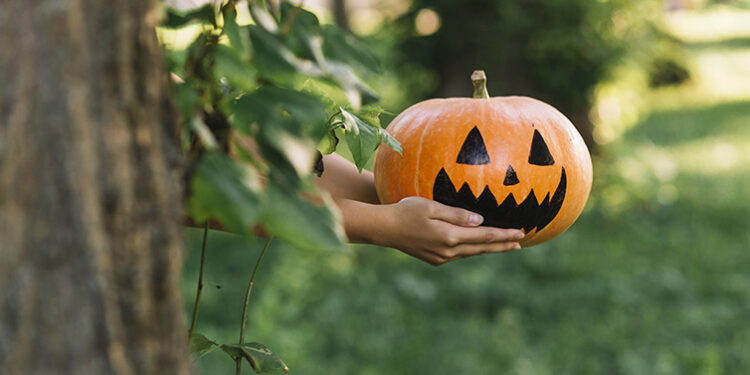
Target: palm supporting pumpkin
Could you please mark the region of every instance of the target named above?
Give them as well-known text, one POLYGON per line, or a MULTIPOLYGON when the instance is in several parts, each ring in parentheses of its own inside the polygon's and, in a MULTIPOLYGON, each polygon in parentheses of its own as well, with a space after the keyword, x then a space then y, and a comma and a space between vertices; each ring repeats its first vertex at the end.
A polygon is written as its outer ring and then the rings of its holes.
POLYGON ((482 225, 521 229, 527 234, 520 244, 526 247, 549 240, 567 229, 581 213, 591 189, 592 169, 590 156, 582 138, 570 121, 552 106, 528 97, 490 97, 486 94, 484 72, 478 71, 472 76, 475 86, 474 98, 432 99, 413 105, 395 118, 386 129, 403 145, 403 156, 388 148, 382 147, 378 150, 374 167, 376 189, 382 203, 394 203, 407 196, 419 196, 479 213, 486 219, 482 225))

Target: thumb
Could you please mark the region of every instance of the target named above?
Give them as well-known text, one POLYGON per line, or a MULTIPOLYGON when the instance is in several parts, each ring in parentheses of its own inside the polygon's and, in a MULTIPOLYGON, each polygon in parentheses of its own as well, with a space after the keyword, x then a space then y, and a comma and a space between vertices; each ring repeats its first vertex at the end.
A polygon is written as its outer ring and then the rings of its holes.
POLYGON ((483 216, 468 210, 460 208, 448 206, 437 202, 435 202, 435 208, 433 211, 432 218, 437 219, 456 225, 470 227, 474 227, 480 225, 484 220, 483 216))

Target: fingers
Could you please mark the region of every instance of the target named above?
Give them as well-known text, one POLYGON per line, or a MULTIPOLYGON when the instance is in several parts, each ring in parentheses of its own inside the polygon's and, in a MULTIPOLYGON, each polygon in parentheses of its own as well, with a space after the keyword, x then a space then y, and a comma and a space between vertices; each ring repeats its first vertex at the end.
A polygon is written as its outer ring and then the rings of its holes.
POLYGON ((477 244, 468 244, 470 243, 463 244, 436 252, 438 256, 448 259, 454 259, 490 253, 502 252, 512 250, 519 250, 521 247, 518 242, 495 242, 497 243, 477 244))
POLYGON ((436 254, 427 252, 428 253, 423 253, 416 256, 416 257, 425 262, 433 266, 439 266, 453 260, 460 259, 458 258, 452 259, 443 257, 436 254))
POLYGON ((518 250, 522 249, 518 242, 501 242, 503 243, 481 244, 466 244, 458 246, 454 248, 438 252, 433 252, 423 253, 416 257, 434 266, 438 266, 452 261, 473 256, 493 253, 497 253, 518 250))
POLYGON ((524 236, 523 231, 516 229, 504 229, 492 227, 479 227, 475 228, 459 227, 454 227, 449 230, 450 235, 456 238, 456 245, 468 243, 469 244, 489 244, 494 243, 521 240, 524 236))
POLYGON ((524 233, 516 229, 505 229, 490 227, 477 227, 473 228, 451 225, 447 223, 442 223, 440 227, 442 234, 440 237, 441 246, 430 251, 428 259, 422 259, 433 265, 438 265, 462 258, 489 253, 494 253, 520 249, 521 247, 517 241, 524 237, 524 233))
POLYGON ((481 244, 469 244, 460 246, 456 248, 456 256, 463 258, 476 255, 503 252, 522 249, 521 248, 520 244, 516 242, 502 242, 504 243, 481 244))
POLYGON ((431 208, 429 213, 431 218, 441 220, 455 225, 469 227, 474 227, 480 225, 484 220, 482 216, 468 210, 449 206, 436 202, 432 202, 431 208))

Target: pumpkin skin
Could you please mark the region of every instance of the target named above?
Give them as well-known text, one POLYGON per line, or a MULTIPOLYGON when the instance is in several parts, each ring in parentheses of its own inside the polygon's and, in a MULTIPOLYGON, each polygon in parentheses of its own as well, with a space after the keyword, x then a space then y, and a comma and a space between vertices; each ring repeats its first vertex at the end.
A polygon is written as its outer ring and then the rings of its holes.
POLYGON ((378 148, 374 168, 375 184, 380 201, 385 204, 394 203, 408 196, 419 196, 480 213, 486 218, 482 225, 522 229, 526 235, 519 243, 526 247, 545 242, 566 230, 582 212, 590 192, 592 180, 591 158, 582 138, 571 122, 554 107, 533 98, 514 97, 432 99, 415 104, 397 116, 386 129, 403 146, 403 156, 387 147, 378 148))

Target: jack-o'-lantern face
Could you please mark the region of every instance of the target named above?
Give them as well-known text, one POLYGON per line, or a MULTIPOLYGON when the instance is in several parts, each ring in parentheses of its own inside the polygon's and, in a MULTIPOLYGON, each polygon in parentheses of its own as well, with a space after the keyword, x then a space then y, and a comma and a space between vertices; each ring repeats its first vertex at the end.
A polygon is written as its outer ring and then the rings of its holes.
POLYGON ((523 97, 496 97, 484 99, 457 98, 428 100, 410 107, 392 121, 387 130, 403 145, 403 156, 385 147, 379 148, 375 163, 375 179, 377 191, 382 203, 394 203, 407 196, 421 196, 449 205, 464 208, 481 214, 485 219, 482 225, 522 229, 526 234, 520 245, 530 246, 550 239, 568 228, 582 211, 591 187, 592 173, 590 157, 581 137, 568 119, 551 106, 534 99, 523 97))
MULTIPOLYGON (((435 179, 432 199, 445 204, 470 210, 480 214, 484 217, 483 225, 504 228, 516 228, 528 233, 534 230, 539 231, 549 224, 559 212, 565 198, 567 182, 564 166, 557 167, 554 159, 540 132, 535 128, 527 151, 528 157, 523 160, 517 160, 521 152, 504 152, 495 156, 504 160, 497 161, 498 165, 508 164, 502 179, 493 179, 498 182, 502 180, 502 188, 491 189, 488 184, 479 192, 475 193, 467 182, 456 184, 451 180, 450 175, 445 168, 441 168, 435 179), (554 190, 542 191, 542 187, 525 186, 519 176, 517 169, 521 172, 521 177, 526 181, 525 171, 530 176, 542 174, 554 180, 553 176, 559 174, 558 181, 554 190), (556 166, 560 173, 552 173, 556 166), (503 194, 497 197, 493 190, 503 194)), ((475 126, 468 134, 456 158, 456 164, 463 164, 465 169, 476 165, 476 173, 485 174, 486 170, 479 170, 479 166, 492 165, 492 158, 489 154, 480 130, 475 126)), ((493 165, 488 172, 493 175, 499 169, 493 165)))

